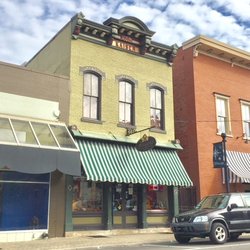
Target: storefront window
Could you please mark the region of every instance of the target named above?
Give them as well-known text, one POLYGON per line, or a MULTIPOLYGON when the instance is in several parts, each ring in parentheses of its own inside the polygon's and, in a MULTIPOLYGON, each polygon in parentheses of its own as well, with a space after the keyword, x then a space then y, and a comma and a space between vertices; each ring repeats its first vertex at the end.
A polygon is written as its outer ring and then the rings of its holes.
POLYGON ((102 185, 100 182, 96 182, 88 181, 84 178, 74 178, 73 196, 72 205, 72 211, 77 213, 78 212, 101 212, 102 210, 103 204, 102 199, 103 195, 102 194, 103 190, 102 189, 102 185))
POLYGON ((1 118, 0 116, 0 141, 7 142, 15 142, 15 138, 12 130, 8 119, 6 118, 1 118))
POLYGON ((48 217, 48 209, 49 187, 49 182, 50 174, 27 174, 9 171, 0 171, 0 231, 15 230, 45 229, 47 229, 48 217))
POLYGON ((148 185, 147 194, 147 211, 151 210, 154 211, 167 211, 168 209, 168 203, 167 188, 166 186, 156 185, 148 185))
POLYGON ((37 145, 37 144, 36 140, 29 123, 28 121, 18 120, 14 120, 13 118, 12 123, 12 124, 14 128, 15 132, 19 142, 24 144, 28 144, 37 145))

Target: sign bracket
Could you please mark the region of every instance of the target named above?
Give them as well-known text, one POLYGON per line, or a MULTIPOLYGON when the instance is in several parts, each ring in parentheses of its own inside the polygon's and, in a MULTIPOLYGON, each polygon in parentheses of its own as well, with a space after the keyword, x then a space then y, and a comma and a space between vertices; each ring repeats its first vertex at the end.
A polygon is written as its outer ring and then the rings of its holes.
POLYGON ((136 129, 130 128, 126 128, 126 136, 129 136, 134 134, 139 133, 143 131, 148 130, 156 127, 154 126, 149 127, 138 131, 134 130, 136 129))

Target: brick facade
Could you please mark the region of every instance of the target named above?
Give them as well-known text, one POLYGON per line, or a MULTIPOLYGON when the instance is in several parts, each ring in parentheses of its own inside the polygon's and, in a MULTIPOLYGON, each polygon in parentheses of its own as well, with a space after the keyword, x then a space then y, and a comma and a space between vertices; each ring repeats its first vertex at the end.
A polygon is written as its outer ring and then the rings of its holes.
MULTIPOLYGON (((223 140, 217 132, 216 109, 214 93, 222 94, 229 97, 230 113, 231 121, 232 135, 227 137, 227 149, 229 150, 250 153, 250 145, 245 142, 242 137, 243 133, 240 100, 250 101, 250 87, 249 83, 250 75, 250 70, 249 63, 250 57, 249 53, 232 48, 217 41, 202 37, 198 37, 191 41, 186 42, 179 50, 175 59, 173 70, 174 94, 175 118, 176 138, 180 139, 182 147, 185 149, 179 154, 196 188, 197 200, 207 195, 226 191, 226 187, 222 182, 222 174, 220 169, 215 169, 213 165, 213 143, 223 140), (233 57, 233 53, 237 61, 237 65, 227 59, 227 55, 233 57), (238 63, 242 57, 241 62, 248 63, 243 65, 238 63), (199 43, 199 47, 195 46, 199 43)), ((234 184, 230 184, 231 191, 244 191, 250 188, 245 184, 234 184)))

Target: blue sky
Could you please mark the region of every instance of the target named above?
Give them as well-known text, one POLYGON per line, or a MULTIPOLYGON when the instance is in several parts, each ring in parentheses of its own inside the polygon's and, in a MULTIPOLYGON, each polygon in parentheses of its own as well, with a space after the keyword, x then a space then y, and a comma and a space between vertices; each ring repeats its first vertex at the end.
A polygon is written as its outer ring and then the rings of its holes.
POLYGON ((21 64, 28 60, 40 49, 77 13, 82 12, 85 16, 85 18, 95 22, 102 23, 110 17, 119 18, 126 16, 134 16, 140 19, 152 30, 156 32, 153 38, 154 41, 170 45, 176 43, 180 46, 185 41, 197 35, 205 35, 238 48, 250 52, 250 0, 0 0, 0 61, 17 64, 21 64))

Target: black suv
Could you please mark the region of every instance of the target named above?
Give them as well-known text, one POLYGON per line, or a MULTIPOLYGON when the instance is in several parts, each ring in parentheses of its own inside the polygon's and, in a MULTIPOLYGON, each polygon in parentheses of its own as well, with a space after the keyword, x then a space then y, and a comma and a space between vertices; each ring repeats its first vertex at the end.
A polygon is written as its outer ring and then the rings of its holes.
POLYGON ((224 244, 228 239, 235 240, 243 233, 250 233, 250 193, 224 193, 205 197, 194 209, 180 214, 174 217, 172 221, 171 228, 174 234, 176 240, 180 243, 188 243, 192 237, 200 237, 202 238, 209 237, 212 242, 218 244, 224 244))

